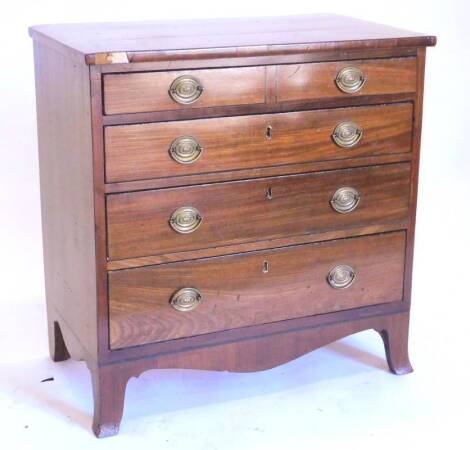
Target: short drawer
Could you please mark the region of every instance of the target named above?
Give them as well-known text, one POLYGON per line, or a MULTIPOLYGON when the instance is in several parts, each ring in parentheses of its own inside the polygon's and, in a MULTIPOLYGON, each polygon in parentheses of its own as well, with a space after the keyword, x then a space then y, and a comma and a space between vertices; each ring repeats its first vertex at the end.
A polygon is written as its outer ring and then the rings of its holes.
POLYGON ((408 163, 388 165, 242 181, 107 195, 108 255, 110 260, 199 249, 320 232, 336 229, 347 229, 374 224, 402 224, 407 222, 408 210, 410 167, 408 163))
POLYGON ((105 127, 106 182, 115 182, 245 169, 319 161, 343 159, 388 154, 410 152, 412 136, 412 103, 390 105, 256 115, 105 127), (334 138, 339 134, 343 136, 343 141, 334 138))
POLYGON ((361 60, 283 65, 277 67, 277 100, 281 102, 354 96, 394 94, 401 93, 412 93, 416 91, 416 76, 417 72, 416 59, 413 57, 403 58, 368 60, 361 60))
POLYGON ((256 104, 265 102, 266 88, 266 67, 255 67, 193 70, 188 71, 147 72, 141 73, 109 74, 104 76, 104 106, 105 114, 112 114, 146 112, 194 108, 256 104))
POLYGON ((241 327, 402 300, 405 245, 405 232, 396 232, 387 234, 333 241, 274 250, 200 260, 112 272, 108 274, 109 286, 110 348, 115 349, 203 334, 241 327))

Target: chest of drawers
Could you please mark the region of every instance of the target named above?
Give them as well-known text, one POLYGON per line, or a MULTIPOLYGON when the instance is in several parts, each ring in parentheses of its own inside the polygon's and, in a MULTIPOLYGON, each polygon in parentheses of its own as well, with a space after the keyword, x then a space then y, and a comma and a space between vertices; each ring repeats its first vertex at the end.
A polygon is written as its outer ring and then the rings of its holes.
POLYGON ((434 45, 436 38, 344 17, 322 15, 275 18, 117 24, 45 25, 29 29, 34 41, 45 273, 50 352, 54 362, 72 358, 86 361, 92 375, 95 407, 93 429, 99 437, 118 433, 127 379, 152 368, 173 368, 252 371, 274 367, 347 335, 372 328, 382 336, 390 369, 399 375, 411 371, 407 349, 423 91, 425 48, 434 45))

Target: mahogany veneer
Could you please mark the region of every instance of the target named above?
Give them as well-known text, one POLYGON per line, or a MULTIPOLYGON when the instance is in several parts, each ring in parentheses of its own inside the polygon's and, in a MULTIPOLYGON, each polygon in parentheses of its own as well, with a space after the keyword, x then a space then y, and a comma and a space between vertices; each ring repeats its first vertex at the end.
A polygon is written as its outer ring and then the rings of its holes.
POLYGON ((412 142, 413 106, 411 102, 367 107, 349 108, 216 118, 181 121, 112 126, 105 127, 106 182, 117 182, 139 180, 191 174, 204 174, 231 170, 252 169, 317 161, 326 161, 410 152, 412 142), (168 153, 174 140, 183 134, 189 134, 197 140, 203 148, 203 154, 193 165, 175 165, 168 153), (357 145, 347 149, 339 147, 330 139, 336 124, 352 119, 363 131, 363 137, 357 145), (270 126, 271 137, 267 140, 266 133, 270 126))
POLYGON ((405 250, 405 232, 397 232, 343 240, 338 240, 265 251, 131 269, 109 272, 110 331, 110 347, 114 349, 265 323, 383 303, 401 301, 403 297, 403 270, 405 250), (190 314, 183 314, 172 308, 168 308, 168 298, 182 285, 197 286, 204 298, 203 303, 190 314), (325 281, 325 275, 337 261, 347 261, 356 269, 357 281, 347 290, 332 289, 325 281))
POLYGON ((406 225, 408 218, 410 163, 388 165, 267 178, 221 183, 107 195, 108 258, 112 260, 185 251, 306 234, 314 234, 340 228, 354 234, 354 229, 360 226, 393 224, 406 225), (190 205, 200 210, 203 220, 198 230, 189 234, 178 234, 167 224, 173 211, 186 205, 190 205), (334 192, 344 185, 353 187, 361 193, 361 199, 356 209, 351 214, 340 214, 331 207, 330 200, 334 192))
POLYGON ((93 430, 100 437, 117 434, 122 416, 127 379, 153 368, 186 368, 240 371, 263 370, 283 363, 347 335, 367 329, 376 329, 383 339, 390 370, 398 375, 412 371, 407 350, 424 76, 425 46, 435 45, 436 38, 340 16, 320 15, 271 18, 117 24, 42 25, 29 29, 34 42, 46 290, 50 353, 54 362, 71 358, 85 360, 92 374, 95 407, 93 430))
POLYGON ((416 89, 416 58, 400 58, 396 59, 360 60, 352 60, 347 64, 360 69, 367 74, 367 81, 361 90, 355 93, 345 93, 338 89, 334 81, 337 74, 344 66, 344 61, 320 63, 281 65, 277 67, 277 83, 276 96, 278 101, 288 101, 312 99, 320 99, 358 95, 413 93, 416 89))
POLYGON ((266 67, 249 67, 247 68, 232 68, 200 70, 187 72, 174 71, 164 72, 152 72, 125 74, 110 74, 104 76, 104 109, 106 114, 111 114, 180 109, 186 109, 192 107, 243 105, 250 104, 264 103, 266 98, 266 67), (186 104, 182 105, 174 102, 168 94, 168 88, 174 79, 185 74, 193 75, 205 86, 204 93, 200 101, 194 104, 186 104))

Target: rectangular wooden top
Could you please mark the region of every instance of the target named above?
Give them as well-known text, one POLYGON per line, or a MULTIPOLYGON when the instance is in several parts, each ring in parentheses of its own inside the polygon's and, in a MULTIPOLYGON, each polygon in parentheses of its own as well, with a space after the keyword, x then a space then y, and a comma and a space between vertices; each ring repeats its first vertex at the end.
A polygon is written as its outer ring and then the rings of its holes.
POLYGON ((318 14, 312 15, 251 18, 109 23, 40 25, 31 27, 28 32, 35 39, 65 52, 89 64, 102 64, 169 60, 183 57, 204 58, 243 56, 260 56, 284 53, 298 53, 328 50, 371 49, 402 47, 433 46, 437 42, 435 37, 412 32, 374 23, 337 15, 318 14))

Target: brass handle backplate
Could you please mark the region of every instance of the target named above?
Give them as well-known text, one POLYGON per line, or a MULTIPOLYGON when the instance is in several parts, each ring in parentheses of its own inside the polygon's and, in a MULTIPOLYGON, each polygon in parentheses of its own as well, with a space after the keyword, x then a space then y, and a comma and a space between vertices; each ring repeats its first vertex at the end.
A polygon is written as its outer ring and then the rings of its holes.
POLYGON ((336 85, 342 92, 350 94, 355 93, 361 90, 365 83, 366 79, 363 73, 359 68, 355 67, 345 67, 338 72, 336 78, 336 85))
POLYGON ((336 211, 340 213, 347 213, 351 212, 358 206, 360 199, 360 193, 355 189, 351 187, 341 187, 334 193, 330 201, 332 208, 336 211))
POLYGON ((187 75, 182 75, 174 80, 171 84, 169 90, 169 94, 174 101, 180 104, 189 104, 193 103, 199 99, 203 92, 203 88, 199 81, 195 78, 191 76, 187 75))
POLYGON ((352 285, 352 284, 356 278, 356 274, 354 270, 351 266, 347 265, 337 265, 330 270, 327 277, 327 280, 331 287, 335 289, 343 289, 347 288, 352 285))
POLYGON ((353 122, 349 121, 344 121, 336 125, 332 134, 333 141, 340 147, 345 148, 350 148, 354 146, 362 139, 363 133, 362 129, 358 125, 353 122))
POLYGON ((170 154, 173 159, 177 162, 181 164, 189 164, 193 163, 199 159, 202 154, 203 149, 199 143, 194 137, 190 136, 180 136, 173 141, 170 147, 170 154))
POLYGON ((185 312, 193 310, 201 303, 202 299, 202 295, 196 288, 183 288, 174 293, 171 298, 170 303, 173 308, 179 311, 185 312))
POLYGON ((197 209, 189 206, 185 206, 177 209, 172 214, 169 221, 170 225, 175 231, 179 233, 186 234, 194 232, 201 224, 203 219, 201 215, 197 209))

